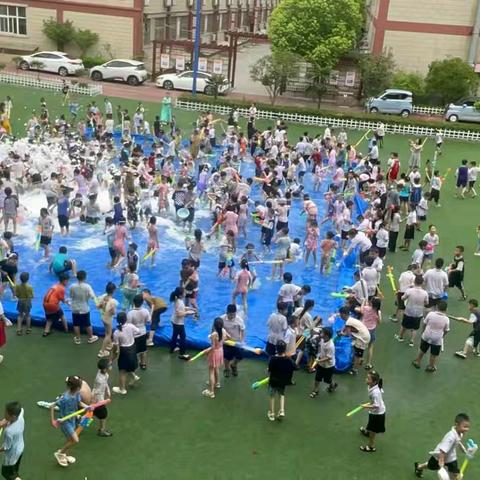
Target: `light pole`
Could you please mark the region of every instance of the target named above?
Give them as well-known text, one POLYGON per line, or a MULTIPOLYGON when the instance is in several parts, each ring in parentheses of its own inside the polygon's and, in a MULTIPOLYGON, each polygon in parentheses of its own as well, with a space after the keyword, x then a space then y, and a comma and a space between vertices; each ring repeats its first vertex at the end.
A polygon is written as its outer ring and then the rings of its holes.
POLYGON ((192 95, 195 96, 197 92, 197 83, 199 60, 200 48, 201 14, 201 10, 202 0, 196 0, 195 36, 194 39, 194 51, 193 74, 193 78, 192 95))

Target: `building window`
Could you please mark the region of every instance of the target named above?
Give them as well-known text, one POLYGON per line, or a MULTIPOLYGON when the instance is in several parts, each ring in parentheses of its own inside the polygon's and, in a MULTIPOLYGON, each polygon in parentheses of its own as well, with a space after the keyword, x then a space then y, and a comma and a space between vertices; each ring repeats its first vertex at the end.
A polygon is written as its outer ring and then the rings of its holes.
POLYGON ((211 33, 215 33, 216 31, 216 17, 215 19, 216 14, 207 14, 206 16, 205 14, 206 20, 206 29, 205 27, 206 32, 211 33))
POLYGON ((189 29, 188 31, 189 23, 188 16, 181 16, 177 18, 177 39, 188 39, 189 37, 189 29))
POLYGON ((166 38, 166 19, 164 18, 155 18, 155 39, 158 40, 165 40, 166 38))
POLYGON ((0 5, 0 33, 5 33, 21 35, 27 35, 26 16, 26 8, 14 6, 0 5))

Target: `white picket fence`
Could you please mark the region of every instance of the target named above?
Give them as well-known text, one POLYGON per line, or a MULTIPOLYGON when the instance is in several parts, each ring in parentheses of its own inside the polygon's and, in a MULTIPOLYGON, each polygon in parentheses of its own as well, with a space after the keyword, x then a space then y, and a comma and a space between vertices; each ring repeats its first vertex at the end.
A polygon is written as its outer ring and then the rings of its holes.
POLYGON ((414 105, 413 108, 413 113, 417 114, 430 115, 443 115, 445 109, 441 107, 422 106, 418 106, 414 105))
MULTIPOLYGON (((378 127, 379 121, 368 121, 353 119, 343 119, 291 113, 276 112, 265 110, 257 110, 257 118, 272 119, 280 118, 288 122, 305 124, 315 126, 325 126, 329 125, 335 128, 339 128, 343 127, 352 130, 374 130, 378 127)), ((387 133, 405 135, 415 137, 434 137, 438 128, 430 127, 423 127, 403 124, 387 123, 385 127, 387 133)), ((210 111, 222 115, 228 115, 231 109, 230 106, 185 101, 177 98, 176 107, 181 109, 197 111, 210 111)), ((464 130, 442 129, 442 135, 446 138, 470 141, 480 141, 480 132, 464 130)), ((240 115, 247 116, 248 112, 248 108, 238 108, 240 115)))
MULTIPOLYGON (((27 87, 43 89, 55 91, 61 91, 63 87, 63 81, 61 80, 37 78, 37 76, 27 74, 5 73, 1 72, 0 75, 0 83, 2 83, 27 87)), ((101 95, 103 91, 102 84, 84 83, 80 84, 80 83, 73 84, 70 80, 66 80, 67 84, 70 88, 70 92, 88 96, 92 96, 101 95)))

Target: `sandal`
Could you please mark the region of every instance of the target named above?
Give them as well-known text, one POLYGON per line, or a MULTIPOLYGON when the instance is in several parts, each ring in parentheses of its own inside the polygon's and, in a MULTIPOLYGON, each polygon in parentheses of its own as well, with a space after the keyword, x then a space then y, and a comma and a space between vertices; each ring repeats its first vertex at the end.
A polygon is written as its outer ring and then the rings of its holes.
POLYGON ((31 333, 32 330, 29 328, 28 329, 27 327, 26 332, 27 335, 31 333))
POLYGON ((361 427, 359 430, 362 435, 366 437, 369 437, 369 433, 366 429, 365 427, 361 427))
POLYGON ((146 370, 147 369, 147 365, 145 363, 141 363, 140 365, 140 369, 142 370, 146 370))
POLYGON ((315 398, 318 394, 320 392, 316 391, 312 391, 309 396, 311 397, 309 398, 315 398))
POLYGON ((230 370, 228 369, 224 369, 224 372, 223 373, 225 378, 231 377, 230 376, 230 370))
POLYGON ((415 361, 412 361, 412 365, 417 369, 420 369, 420 364, 415 361))
POLYGON ((362 445, 361 447, 360 445, 360 450, 367 453, 372 453, 376 452, 376 448, 375 447, 371 447, 368 445, 362 445))
POLYGON ((22 330, 17 330, 16 334, 19 336, 21 336, 23 334, 22 330))

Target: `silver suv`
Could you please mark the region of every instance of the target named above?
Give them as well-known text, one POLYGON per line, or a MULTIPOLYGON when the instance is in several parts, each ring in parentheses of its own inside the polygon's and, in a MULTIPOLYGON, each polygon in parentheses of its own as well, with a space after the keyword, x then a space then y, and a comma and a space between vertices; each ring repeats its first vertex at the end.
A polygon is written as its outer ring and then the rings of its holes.
POLYGON ((392 89, 387 89, 381 94, 368 100, 366 104, 367 111, 372 113, 393 114, 401 115, 403 117, 407 117, 413 112, 413 107, 412 92, 406 90, 392 89))
POLYGON ((450 103, 446 108, 444 115, 445 119, 451 122, 463 121, 468 122, 480 122, 480 111, 475 107, 475 103, 479 101, 479 98, 473 97, 466 97, 454 103, 450 103))

